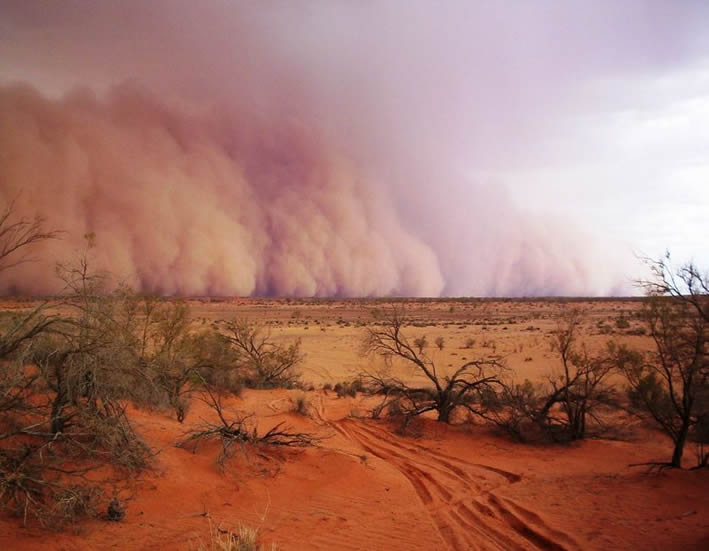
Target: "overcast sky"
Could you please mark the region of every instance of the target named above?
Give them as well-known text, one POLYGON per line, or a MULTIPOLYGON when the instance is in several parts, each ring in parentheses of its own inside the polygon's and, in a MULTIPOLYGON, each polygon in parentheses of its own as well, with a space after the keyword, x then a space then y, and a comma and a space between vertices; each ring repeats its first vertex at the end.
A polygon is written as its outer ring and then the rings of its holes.
MULTIPOLYGON (((368 287, 333 274, 344 270, 310 271, 306 280, 285 283, 284 276, 271 274, 276 252, 254 261, 251 287, 195 278, 183 281, 140 279, 144 284, 171 292, 204 292, 290 294, 601 294, 634 292, 630 281, 641 272, 635 253, 656 257, 669 248, 678 261, 692 259, 709 268, 709 2, 675 1, 349 1, 327 0, 268 2, 209 1, 105 2, 74 1, 38 2, 0 0, 0 84, 27 83, 49 103, 80 86, 102 96, 118 84, 152 92, 167 109, 188 113, 232 110, 258 118, 260 130, 294 124, 350 161, 358 177, 351 200, 360 205, 371 192, 390 212, 403 245, 373 258, 396 258, 379 286, 368 287), (426 274, 409 279, 415 253, 424 259, 426 274)), ((9 173, 14 158, 5 158, 4 195, 15 193, 28 173, 21 162, 9 173)), ((262 231, 270 243, 283 238, 269 221, 239 226, 246 232, 262 231)), ((18 102, 5 98, 5 142, 28 151, 31 143, 11 141, 8 113, 17 111, 18 102)), ((144 273, 141 253, 116 246, 130 261, 120 268, 144 273)), ((289 176, 278 185, 315 189, 289 176)), ((311 219, 305 213, 290 226, 295 233, 311 219)), ((249 189, 262 187, 257 175, 247 177, 249 189)), ((313 262, 295 255, 293 262, 309 267, 313 262)), ((363 241, 346 238, 355 252, 363 241)), ((84 153, 92 159, 101 155, 92 149, 84 153)), ((143 184, 126 184, 126 193, 143 184)), ((325 205, 325 220, 334 217, 325 205)), ((295 271, 290 260, 284 270, 295 271)))

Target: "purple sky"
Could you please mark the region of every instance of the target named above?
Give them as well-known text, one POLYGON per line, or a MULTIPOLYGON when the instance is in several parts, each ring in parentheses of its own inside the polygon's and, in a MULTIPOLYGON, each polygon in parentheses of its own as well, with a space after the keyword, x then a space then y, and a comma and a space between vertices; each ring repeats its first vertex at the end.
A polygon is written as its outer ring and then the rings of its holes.
MULTIPOLYGON (((141 286, 172 293, 335 295, 420 294, 492 295, 633 293, 632 279, 643 272, 634 254, 660 255, 668 247, 678 261, 690 259, 709 267, 709 3, 684 1, 462 1, 142 2, 36 2, 0 0, 0 195, 7 199, 23 189, 20 204, 29 213, 40 209, 70 235, 52 254, 69 255, 85 230, 97 230, 102 263, 141 286)), ((4 290, 46 291, 53 288, 35 265, 1 284, 4 290)))

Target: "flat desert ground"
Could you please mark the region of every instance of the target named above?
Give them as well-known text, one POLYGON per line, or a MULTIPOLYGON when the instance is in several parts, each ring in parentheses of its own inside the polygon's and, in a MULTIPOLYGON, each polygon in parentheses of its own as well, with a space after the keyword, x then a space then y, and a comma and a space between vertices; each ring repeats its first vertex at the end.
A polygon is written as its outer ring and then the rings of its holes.
MULTIPOLYGON (((196 399, 183 425, 167 411, 131 411, 137 430, 157 452, 154 469, 136 478, 125 496, 126 516, 122 522, 89 521, 60 534, 21 526, 16 520, 0 520, 0 549, 75 550, 81 549, 154 550, 196 549, 214 529, 236 529, 242 524, 259 529, 262 541, 283 550, 419 550, 517 549, 670 550, 709 549, 709 471, 652 470, 630 464, 669 459, 672 444, 666 437, 630 416, 619 415, 613 435, 566 445, 518 443, 490 427, 461 417, 448 426, 427 418, 417 425, 417 434, 400 436, 386 420, 369 419, 372 397, 339 397, 322 386, 350 379, 380 360, 361 356, 359 342, 376 309, 384 313, 393 303, 382 300, 339 300, 194 299, 190 301, 197 323, 246 318, 267 328, 275 339, 287 342, 300 338, 305 356, 301 378, 312 390, 248 390, 224 403, 234 411, 254 412, 254 421, 264 430, 284 420, 291 427, 323 437, 316 446, 297 450, 245 450, 234 455, 221 470, 216 463, 218 444, 201 446, 195 453, 174 446, 187 429, 213 417, 213 412, 196 399), (293 403, 304 394, 310 407, 307 417, 294 412, 293 403)), ((448 367, 491 352, 501 354, 515 379, 541 381, 560 367, 550 344, 562 310, 575 306, 586 311, 581 342, 593 351, 612 339, 639 348, 651 349, 650 337, 634 334, 641 323, 631 316, 642 306, 638 300, 410 300, 403 303, 413 324, 405 329, 411 337, 426 335, 436 365, 448 367), (442 351, 432 346, 438 335, 446 339, 442 351), (616 318, 630 319, 629 327, 617 328, 616 318)), ((416 380, 416 373, 399 364, 400 376, 416 380)), ((694 449, 690 443, 686 451, 687 468, 693 463, 694 449)))

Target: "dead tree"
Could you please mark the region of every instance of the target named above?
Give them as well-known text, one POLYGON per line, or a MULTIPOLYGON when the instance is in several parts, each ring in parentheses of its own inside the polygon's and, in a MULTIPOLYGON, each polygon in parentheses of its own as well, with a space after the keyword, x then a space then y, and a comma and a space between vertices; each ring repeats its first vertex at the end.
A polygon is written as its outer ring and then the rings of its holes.
POLYGON ((256 388, 271 388, 282 387, 289 388, 295 386, 299 380, 299 367, 305 357, 300 349, 300 344, 299 340, 287 346, 280 345, 273 340, 270 334, 244 320, 238 320, 227 324, 227 338, 239 358, 238 362, 245 375, 247 385, 256 388))
POLYGON ((453 412, 458 407, 470 404, 478 393, 487 388, 493 388, 500 383, 499 373, 503 367, 499 358, 486 358, 467 361, 453 371, 441 372, 424 347, 420 347, 408 339, 403 330, 406 324, 406 319, 401 311, 394 310, 382 324, 367 329, 361 345, 362 353, 383 357, 388 362, 395 358, 402 360, 417 373, 424 376, 428 384, 423 387, 416 387, 399 379, 386 374, 364 373, 363 379, 371 391, 404 400, 408 416, 415 416, 430 411, 436 411, 438 422, 449 423, 453 412))
MULTIPOLYGON (((46 220, 39 215, 31 219, 17 216, 15 200, 8 203, 0 212, 0 274, 21 264, 32 261, 31 250, 33 246, 44 241, 59 238, 61 231, 46 229, 46 220)), ((57 317, 48 314, 46 301, 28 312, 19 314, 6 319, 0 328, 0 361, 7 359, 18 352, 20 348, 36 337, 46 332, 57 317)))
POLYGON ((46 220, 39 215, 31 219, 16 216, 16 202, 13 200, 0 211, 0 273, 34 259, 27 250, 33 245, 51 239, 58 238, 62 232, 46 229, 46 220))
POLYGON ((672 264, 670 253, 668 251, 660 260, 645 258, 643 260, 650 270, 652 275, 652 279, 637 281, 638 286, 643 289, 647 297, 673 297, 685 304, 707 323, 709 323, 709 273, 701 271, 694 263, 690 262, 676 268, 672 264))
POLYGON ((537 384, 527 381, 521 384, 513 381, 504 381, 499 385, 497 394, 487 393, 481 402, 481 416, 506 430, 519 440, 525 440, 530 429, 540 430, 544 436, 556 441, 580 440, 586 437, 589 431, 588 424, 592 421, 596 430, 604 428, 604 422, 598 414, 599 407, 615 405, 615 391, 605 382, 616 366, 613 360, 615 347, 610 343, 604 352, 592 354, 583 346, 579 346, 578 337, 583 317, 582 312, 575 309, 564 313, 560 322, 553 335, 552 348, 559 356, 560 368, 548 376, 546 383, 537 384))
POLYGON ((202 379, 202 392, 201 399, 217 414, 218 423, 207 423, 189 430, 185 435, 183 439, 176 443, 177 447, 191 449, 195 454, 202 441, 217 440, 221 443, 221 450, 217 459, 218 465, 223 468, 226 461, 233 455, 235 446, 254 445, 260 445, 286 447, 305 447, 313 445, 318 442, 318 438, 308 433, 291 431, 283 422, 277 424, 264 433, 259 434, 258 427, 254 424, 250 423, 251 415, 238 414, 230 416, 225 411, 220 394, 209 385, 207 381, 202 379))
POLYGON ((586 436, 588 419, 592 418, 599 426, 601 422, 595 413, 596 408, 601 405, 608 405, 614 397, 613 389, 605 385, 605 380, 615 367, 608 355, 591 355, 586 348, 577 346, 578 333, 582 322, 582 313, 578 310, 571 310, 565 314, 561 323, 554 335, 553 349, 559 354, 562 368, 560 376, 549 377, 551 392, 545 399, 539 413, 539 420, 561 426, 566 438, 573 440, 582 439, 586 436), (559 405, 561 415, 554 415, 552 407, 559 405))

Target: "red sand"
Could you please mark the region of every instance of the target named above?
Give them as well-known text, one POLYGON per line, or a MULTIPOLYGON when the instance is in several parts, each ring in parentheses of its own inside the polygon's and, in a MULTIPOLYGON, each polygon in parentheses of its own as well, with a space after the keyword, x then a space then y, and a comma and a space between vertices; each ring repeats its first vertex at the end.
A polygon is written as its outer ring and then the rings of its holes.
POLYGON ((361 401, 318 391, 309 393, 313 411, 310 419, 290 414, 292 391, 247 391, 242 399, 229 402, 230 407, 255 411, 262 429, 284 420, 296 428, 327 436, 320 446, 302 451, 237 453, 222 474, 215 463, 217 446, 202 446, 196 454, 173 445, 187 427, 212 416, 204 404, 196 402, 184 426, 160 413, 132 412, 141 433, 159 451, 156 470, 136 480, 123 523, 93 521, 81 526, 79 535, 20 528, 14 520, 1 522, 0 549, 188 549, 207 539, 210 522, 228 529, 243 523, 260 529, 263 540, 284 549, 702 549, 709 547, 709 474, 705 471, 666 471, 649 475, 644 468, 629 468, 629 463, 665 458, 670 448, 658 434, 648 442, 587 441, 574 446, 540 446, 515 444, 480 427, 444 426, 426 419, 423 438, 398 437, 382 422, 346 417, 361 401))
MULTIPOLYGON (((328 437, 317 447, 299 451, 252 450, 234 455, 223 474, 216 464, 218 444, 202 446, 196 454, 173 446, 185 430, 213 413, 196 399, 183 426, 162 412, 132 411, 131 416, 144 438, 158 451, 154 472, 143 474, 121 498, 128 498, 124 522, 93 521, 80 524, 78 533, 54 533, 21 527, 16 520, 0 519, 0 550, 161 549, 192 549, 208 536, 210 524, 232 529, 242 524, 259 528, 264 543, 275 542, 280 549, 436 550, 441 549, 577 549, 668 550, 709 549, 709 471, 654 471, 627 465, 670 458, 671 442, 655 431, 636 428, 633 441, 591 440, 569 446, 519 445, 485 427, 465 424, 449 427, 425 419, 422 438, 400 438, 383 422, 356 418, 368 409, 361 398, 337 398, 334 393, 308 392, 312 412, 308 418, 289 413, 296 391, 246 391, 241 399, 232 399, 228 406, 254 413, 262 430, 284 420, 295 427, 328 437)), ((412 335, 445 336, 447 348, 436 356, 441 365, 456 365, 470 355, 486 353, 491 340, 518 377, 541 380, 556 362, 548 346, 563 301, 412 301, 406 306, 419 325, 406 329, 412 335), (476 339, 473 351, 464 344, 470 336, 476 339)), ((371 308, 386 308, 383 302, 243 300, 192 302, 195 318, 209 320, 246 317, 271 328, 276 339, 302 338, 305 353, 304 379, 317 385, 349 378, 370 362, 357 353, 363 324, 371 320, 371 308)), ((587 311, 583 342, 597 348, 610 338, 639 347, 651 347, 650 339, 615 329, 617 315, 630 316, 639 306, 638 301, 604 300, 575 302, 587 311)), ((687 466, 692 462, 693 446, 686 449, 687 466)))

